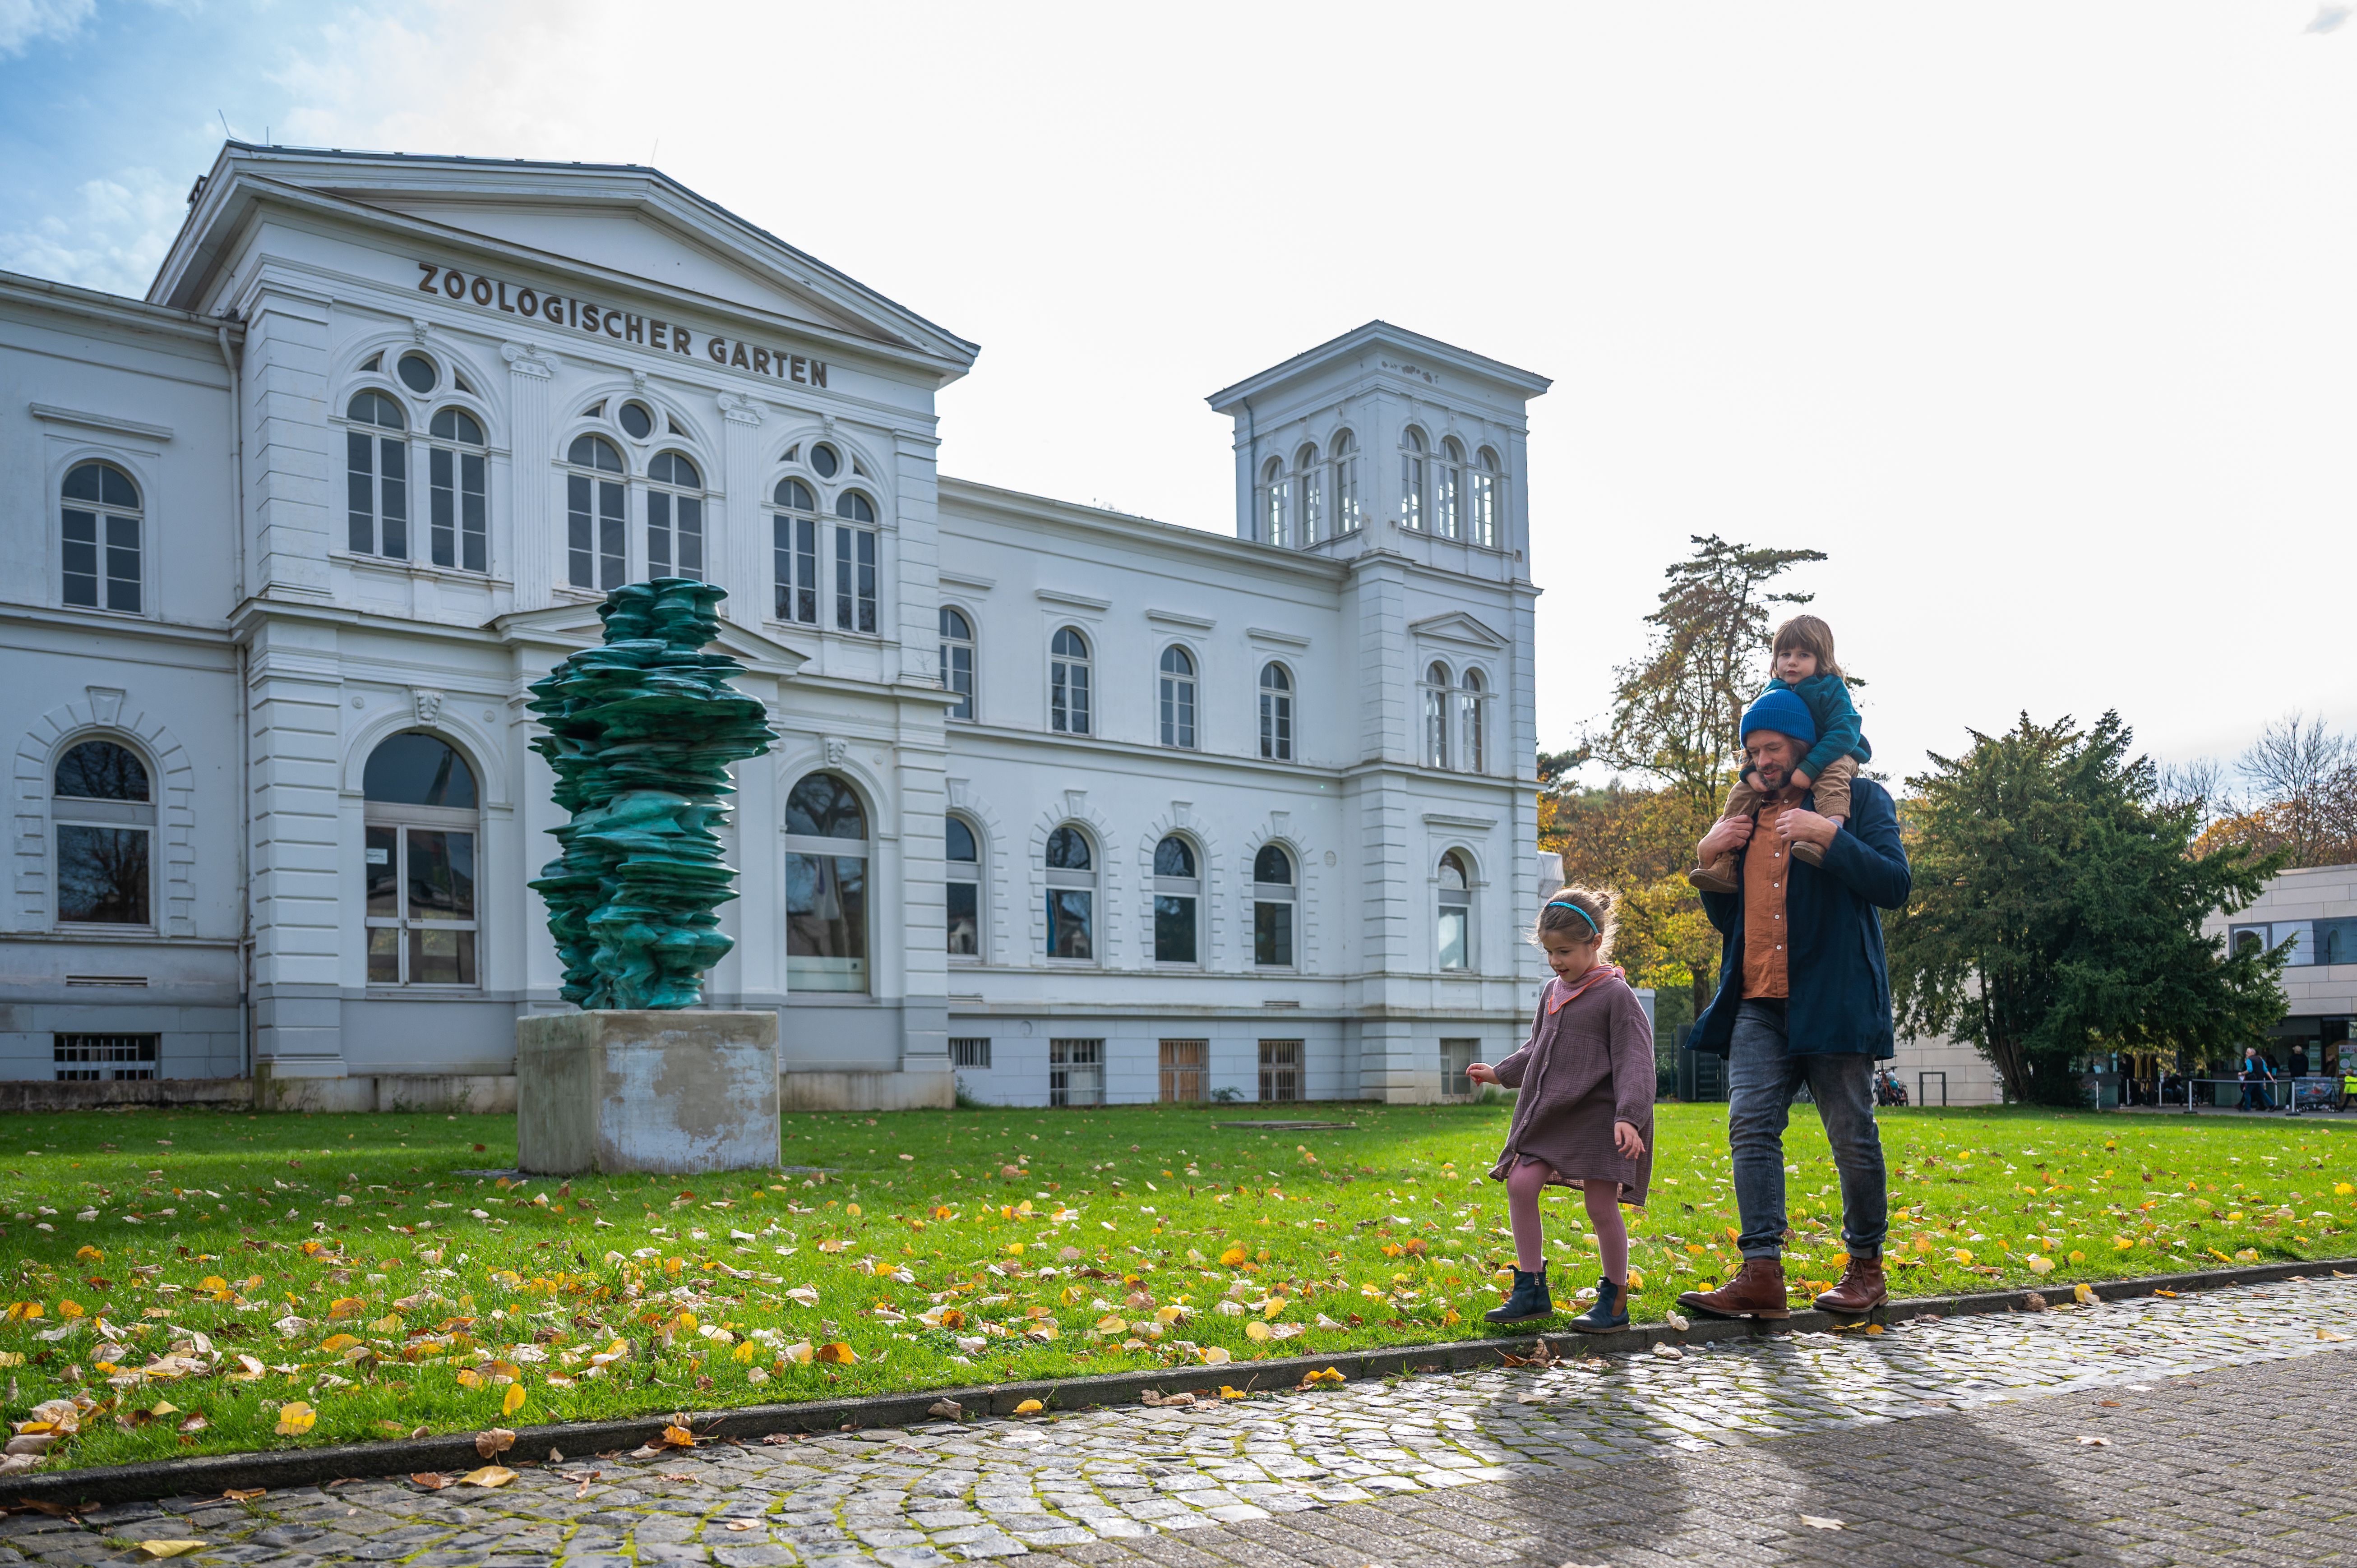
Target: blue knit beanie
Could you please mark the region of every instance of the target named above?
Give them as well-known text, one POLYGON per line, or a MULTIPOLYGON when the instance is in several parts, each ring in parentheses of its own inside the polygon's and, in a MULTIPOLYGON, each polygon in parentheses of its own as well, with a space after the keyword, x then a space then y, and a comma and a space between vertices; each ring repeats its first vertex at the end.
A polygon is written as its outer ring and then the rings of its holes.
POLYGON ((1773 688, 1765 692, 1745 711, 1740 723, 1740 738, 1747 739, 1755 729, 1765 729, 1788 736, 1805 747, 1813 746, 1817 738, 1816 727, 1805 703, 1796 693, 1787 688, 1773 688))

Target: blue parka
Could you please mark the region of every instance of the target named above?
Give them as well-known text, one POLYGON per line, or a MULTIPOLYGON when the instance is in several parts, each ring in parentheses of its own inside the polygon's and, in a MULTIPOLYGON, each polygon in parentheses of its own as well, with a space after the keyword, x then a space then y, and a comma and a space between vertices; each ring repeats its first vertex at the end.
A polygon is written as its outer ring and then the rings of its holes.
MULTIPOLYGON (((1895 1055, 1890 993, 1878 908, 1901 908, 1909 897, 1911 875, 1890 796, 1880 785, 1861 777, 1851 783, 1852 811, 1817 867, 1797 860, 1791 863, 1786 906, 1789 952, 1786 1032, 1793 1054, 1868 1054, 1879 1059, 1895 1055)), ((1743 897, 1706 892, 1701 895, 1707 916, 1725 937, 1718 992, 1694 1026, 1689 1042, 1696 1051, 1726 1056, 1742 996, 1743 897)), ((1803 803, 1814 810, 1813 792, 1803 803)))

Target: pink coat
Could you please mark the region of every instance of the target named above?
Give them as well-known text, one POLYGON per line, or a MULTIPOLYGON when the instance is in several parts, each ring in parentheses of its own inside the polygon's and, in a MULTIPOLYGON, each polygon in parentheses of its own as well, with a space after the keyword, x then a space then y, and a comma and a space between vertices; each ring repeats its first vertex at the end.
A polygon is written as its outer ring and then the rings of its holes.
POLYGON ((1491 1176, 1501 1181, 1523 1159, 1541 1160, 1553 1168, 1555 1183, 1609 1178, 1620 1182, 1622 1202, 1642 1207, 1650 1183, 1656 1067, 1652 1026, 1635 992, 1620 978, 1607 976, 1565 1002, 1567 986, 1552 978, 1543 992, 1529 1042, 1494 1068, 1501 1085, 1520 1090, 1504 1149, 1491 1176), (1633 1161, 1619 1154, 1612 1133, 1617 1121, 1630 1122, 1646 1140, 1647 1153, 1633 1161))

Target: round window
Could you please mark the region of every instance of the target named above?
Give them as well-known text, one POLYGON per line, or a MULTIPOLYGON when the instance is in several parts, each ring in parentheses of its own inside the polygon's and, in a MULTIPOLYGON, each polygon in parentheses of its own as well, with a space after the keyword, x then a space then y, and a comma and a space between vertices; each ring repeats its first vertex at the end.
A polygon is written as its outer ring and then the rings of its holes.
POLYGON ((813 447, 810 461, 812 468, 823 478, 831 478, 839 471, 840 460, 834 449, 825 445, 819 445, 813 447))
POLYGON ((633 439, 646 439, 654 428, 652 415, 644 405, 635 403, 625 403, 619 409, 618 418, 622 429, 633 439))
POLYGON ((408 353, 399 359, 396 369, 400 380, 414 392, 423 393, 432 391, 438 378, 436 368, 432 361, 421 354, 408 353))

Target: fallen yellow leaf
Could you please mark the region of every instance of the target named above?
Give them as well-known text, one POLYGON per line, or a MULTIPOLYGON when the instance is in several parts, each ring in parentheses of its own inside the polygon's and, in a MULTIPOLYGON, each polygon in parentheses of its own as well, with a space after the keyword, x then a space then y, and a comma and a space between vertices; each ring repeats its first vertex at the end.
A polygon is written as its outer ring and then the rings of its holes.
POLYGON ((843 1364, 856 1363, 857 1359, 856 1353, 846 1342, 835 1341, 823 1344, 816 1348, 815 1359, 822 1363, 843 1364))
POLYGON ((1224 1266, 1234 1267, 1246 1262, 1249 1255, 1245 1249, 1239 1245, 1230 1247, 1221 1253, 1219 1261, 1224 1266))
POLYGON ((503 1486, 517 1478, 517 1472, 498 1465, 489 1465, 460 1477, 462 1483, 488 1488, 503 1486))
POLYGON ((1025 1399, 1016 1407, 1015 1413, 1019 1414, 1036 1413, 1045 1410, 1041 1402, 1036 1399, 1025 1399))
POLYGON ((158 1559, 175 1557, 206 1546, 206 1541, 193 1540, 153 1540, 138 1542, 138 1550, 149 1557, 158 1559))
POLYGON ((502 1411, 504 1414, 511 1415, 525 1405, 527 1398, 526 1391, 521 1382, 510 1384, 502 1399, 502 1411))
POLYGON ((298 1435, 309 1431, 316 1423, 317 1414, 311 1406, 302 1402, 292 1402, 282 1405, 275 1429, 277 1434, 298 1435))

